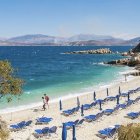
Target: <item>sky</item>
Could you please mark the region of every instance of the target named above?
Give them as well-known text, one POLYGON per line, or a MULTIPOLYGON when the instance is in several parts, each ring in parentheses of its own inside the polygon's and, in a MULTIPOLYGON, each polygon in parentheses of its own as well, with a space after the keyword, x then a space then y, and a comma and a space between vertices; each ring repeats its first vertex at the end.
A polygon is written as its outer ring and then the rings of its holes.
POLYGON ((108 35, 113 35, 111 36, 127 39, 135 37, 140 35, 140 14, 139 10, 140 4, 140 0, 0 0, 0 37, 6 37, 6 38, 23 35, 28 34, 41 34, 66 37, 78 34, 87 34, 108 35))

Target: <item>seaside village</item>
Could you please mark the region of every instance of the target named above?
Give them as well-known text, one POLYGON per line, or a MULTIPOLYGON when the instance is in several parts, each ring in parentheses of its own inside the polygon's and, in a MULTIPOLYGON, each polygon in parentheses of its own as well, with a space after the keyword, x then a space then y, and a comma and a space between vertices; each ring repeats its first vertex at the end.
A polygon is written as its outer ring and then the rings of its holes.
MULTIPOLYGON (((13 112, 5 114, 0 114, 0 139, 3 140, 41 140, 98 140, 106 139, 107 140, 140 140, 140 76, 140 42, 137 46, 128 52, 121 53, 125 58, 109 62, 105 62, 106 64, 117 65, 126 65, 134 67, 134 72, 128 73, 128 75, 133 75, 133 78, 130 80, 125 80, 109 87, 96 91, 82 95, 78 97, 77 96, 70 99, 64 100, 60 100, 54 103, 47 101, 48 105, 44 110, 40 107, 13 112)), ((112 53, 109 50, 108 53, 112 53)), ((83 53, 82 51, 78 53, 83 53)), ((91 53, 91 51, 88 52, 91 53)))

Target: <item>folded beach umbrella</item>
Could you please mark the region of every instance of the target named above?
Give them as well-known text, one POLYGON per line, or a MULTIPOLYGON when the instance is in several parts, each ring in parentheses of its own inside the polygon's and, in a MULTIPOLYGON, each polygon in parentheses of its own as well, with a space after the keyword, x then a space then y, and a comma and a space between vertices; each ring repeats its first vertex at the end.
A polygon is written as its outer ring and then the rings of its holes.
POLYGON ((62 110, 62 101, 60 99, 59 103, 60 111, 62 110))
POLYGON ((119 103, 119 95, 116 96, 117 100, 117 106, 119 103))
POLYGON ((73 125, 72 138, 72 140, 76 140, 75 127, 75 125, 73 125))
POLYGON ((93 96, 94 102, 96 99, 96 94, 94 90, 93 96))
POLYGON ((100 111, 101 110, 102 110, 101 104, 102 104, 101 100, 99 100, 100 111))
POLYGON ((78 96, 77 99, 77 106, 80 107, 80 101, 78 96))
POLYGON ((67 138, 67 132, 66 125, 67 124, 63 123, 62 134, 62 140, 66 140, 67 138))
POLYGON ((128 102, 130 99, 130 93, 128 91, 128 102))
POLYGON ((81 109, 81 116, 84 116, 84 106, 82 104, 81 109))
POLYGON ((107 96, 109 96, 109 92, 107 87, 107 96))
POLYGON ((119 85, 119 95, 121 95, 121 89, 119 85))

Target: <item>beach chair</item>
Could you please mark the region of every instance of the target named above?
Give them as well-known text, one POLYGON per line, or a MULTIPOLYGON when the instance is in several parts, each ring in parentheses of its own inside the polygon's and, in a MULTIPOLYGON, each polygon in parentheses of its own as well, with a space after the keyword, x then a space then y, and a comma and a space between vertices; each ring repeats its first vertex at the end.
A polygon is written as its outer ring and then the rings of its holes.
POLYGON ((118 104, 116 107, 116 108, 121 109, 125 109, 127 107, 126 104, 118 104))
POLYGON ((80 108, 80 106, 79 106, 75 108, 74 112, 78 112, 80 108))
POLYGON ((23 129, 26 125, 25 126, 26 122, 24 121, 21 122, 16 124, 10 125, 10 130, 13 131, 17 131, 23 129))
POLYGON ((138 97, 134 100, 134 103, 138 102, 140 100, 140 96, 138 97))
POLYGON ((94 105, 95 107, 97 103, 96 102, 92 102, 90 105, 91 109, 94 105))
POLYGON ((70 121, 65 123, 67 129, 69 129, 73 127, 74 124, 76 126, 79 121, 79 119, 75 121, 70 121))
POLYGON ((104 111, 101 112, 96 114, 96 119, 98 119, 102 117, 104 115, 104 111))
POLYGON ((81 119, 76 125, 78 127, 79 127, 83 124, 84 120, 85 119, 81 119))
POLYGON ((98 104, 101 102, 102 103, 106 102, 105 101, 105 100, 99 99, 95 101, 97 105, 98 104))
POLYGON ((134 100, 130 100, 128 101, 127 101, 126 105, 127 107, 133 104, 134 102, 134 100))
POLYGON ((126 115, 128 116, 124 116, 131 119, 133 119, 138 118, 140 114, 139 112, 131 112, 126 115))
POLYGON ((52 118, 42 117, 41 118, 37 118, 36 121, 36 125, 39 124, 47 124, 52 121, 52 118))
POLYGON ((123 97, 127 97, 128 95, 128 93, 121 93, 121 95, 119 96, 123 97))
POLYGON ((49 127, 46 127, 42 129, 36 129, 34 133, 33 132, 34 137, 39 138, 40 137, 47 136, 49 131, 49 127))
POLYGON ((73 114, 79 111, 80 107, 79 106, 71 109, 70 109, 62 111, 62 113, 61 114, 65 116, 68 116, 73 114))
POLYGON ((61 115, 68 116, 73 114, 75 112, 71 110, 65 110, 63 111, 62 111, 61 115))
POLYGON ((110 97, 106 97, 105 100, 106 101, 112 101, 116 100, 116 97, 112 96, 108 96, 110 97))
POLYGON ((120 127, 120 125, 115 125, 110 127, 109 127, 102 130, 100 130, 99 129, 98 134, 95 135, 103 139, 109 138, 113 136, 117 131, 120 127))
POLYGON ((57 128, 58 127, 54 126, 50 128, 49 128, 48 132, 48 136, 52 136, 50 135, 55 133, 56 135, 57 128))
POLYGON ((105 115, 109 115, 113 113, 114 111, 114 109, 107 109, 103 111, 105 115))
POLYGON ((24 123, 26 124, 24 125, 29 126, 32 122, 32 120, 30 120, 24 123))
POLYGON ((88 115, 90 116, 85 116, 84 119, 86 122, 91 122, 96 120, 96 115, 88 115))
POLYGON ((84 104, 83 106, 83 110, 87 110, 91 108, 91 104, 84 104))

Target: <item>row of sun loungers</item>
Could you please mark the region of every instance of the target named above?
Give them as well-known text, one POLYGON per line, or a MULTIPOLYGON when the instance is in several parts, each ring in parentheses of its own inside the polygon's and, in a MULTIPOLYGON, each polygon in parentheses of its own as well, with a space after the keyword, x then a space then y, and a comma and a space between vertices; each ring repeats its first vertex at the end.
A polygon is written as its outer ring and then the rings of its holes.
MULTIPOLYGON (((32 122, 30 119, 29 121, 25 122, 27 121, 23 121, 21 122, 16 124, 10 125, 10 130, 13 131, 17 131, 26 127, 30 125, 32 122)), ((42 117, 41 118, 37 118, 36 121, 36 125, 39 124, 48 124, 51 120, 52 122, 52 118, 42 117)))

